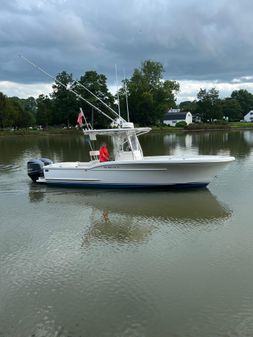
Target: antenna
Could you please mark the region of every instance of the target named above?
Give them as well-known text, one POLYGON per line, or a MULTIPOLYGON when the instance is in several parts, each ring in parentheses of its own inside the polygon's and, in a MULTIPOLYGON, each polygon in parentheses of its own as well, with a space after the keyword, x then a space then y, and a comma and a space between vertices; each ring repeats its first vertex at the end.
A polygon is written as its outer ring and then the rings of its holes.
POLYGON ((125 88, 125 93, 126 97, 125 95, 126 101, 127 115, 127 119, 129 123, 130 117, 129 116, 129 112, 128 97, 128 93, 127 89, 128 91, 126 84, 127 83, 124 84, 125 88))
POLYGON ((126 82, 125 71, 124 72, 124 85, 125 95, 126 103, 127 115, 127 119, 128 123, 130 119, 129 117, 129 113, 128 98, 128 91, 126 82))
POLYGON ((117 68, 117 66, 115 63, 115 67, 116 83, 117 94, 118 106, 118 115, 121 119, 120 103, 119 95, 118 84, 117 68))

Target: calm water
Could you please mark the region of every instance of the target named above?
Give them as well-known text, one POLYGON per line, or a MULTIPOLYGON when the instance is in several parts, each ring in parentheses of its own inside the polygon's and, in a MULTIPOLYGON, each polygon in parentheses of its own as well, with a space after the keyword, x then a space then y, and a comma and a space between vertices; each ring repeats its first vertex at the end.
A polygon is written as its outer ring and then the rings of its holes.
POLYGON ((217 132, 182 135, 148 135, 141 138, 145 154, 232 154, 237 159, 212 182, 207 190, 171 192, 137 192, 49 188, 32 184, 26 174, 26 161, 34 157, 47 157, 57 161, 86 160, 87 145, 81 136, 19 137, 0 137, 0 337, 7 337, 110 337, 168 337, 226 337, 253 336, 253 227, 252 214, 253 186, 253 131, 238 132, 217 132))

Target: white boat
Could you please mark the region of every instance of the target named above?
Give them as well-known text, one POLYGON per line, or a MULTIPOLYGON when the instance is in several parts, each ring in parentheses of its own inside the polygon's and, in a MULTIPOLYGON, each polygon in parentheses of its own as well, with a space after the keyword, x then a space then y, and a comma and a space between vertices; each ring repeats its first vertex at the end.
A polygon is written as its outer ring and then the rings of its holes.
POLYGON ((122 123, 121 128, 97 130, 89 129, 83 131, 85 135, 89 135, 91 139, 95 139, 97 135, 106 135, 112 137, 114 149, 113 160, 105 162, 99 162, 99 151, 90 150, 90 161, 86 162, 65 162, 53 163, 47 159, 31 160, 28 163, 28 174, 35 183, 44 183, 52 185, 105 188, 189 188, 206 187, 215 176, 231 162, 236 158, 229 156, 211 156, 207 155, 190 157, 164 156, 144 156, 138 138, 139 135, 149 132, 151 128, 134 128, 131 123, 122 123))
MULTIPOLYGON (((70 85, 66 85, 55 79, 56 82, 64 87, 109 119, 115 127, 111 129, 93 130, 85 119, 86 129, 82 129, 84 134, 90 137, 90 141, 96 140, 97 135, 109 136, 112 137, 114 150, 113 159, 107 162, 98 162, 99 154, 91 145, 90 158, 90 162, 66 162, 54 163, 49 160, 44 158, 31 160, 27 163, 28 169, 28 174, 34 182, 52 185, 92 187, 103 188, 187 188, 206 187, 210 182, 224 167, 236 158, 229 156, 204 156, 186 157, 164 156, 144 156, 138 137, 142 134, 149 132, 151 129, 147 127, 141 128, 135 128, 133 124, 125 120, 114 110, 102 101, 87 88, 77 81, 70 85), (101 110, 72 89, 73 85, 80 85, 104 105, 110 112, 114 114, 115 119, 101 110)), ((37 68, 37 66, 25 58, 21 57, 29 63, 37 68)), ((51 77, 53 77, 40 68, 38 69, 45 73, 51 77)))

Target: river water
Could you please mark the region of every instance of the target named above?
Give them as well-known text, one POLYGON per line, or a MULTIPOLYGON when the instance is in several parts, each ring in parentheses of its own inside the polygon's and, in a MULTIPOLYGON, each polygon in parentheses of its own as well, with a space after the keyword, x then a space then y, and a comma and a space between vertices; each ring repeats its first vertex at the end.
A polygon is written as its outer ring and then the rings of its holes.
POLYGON ((175 337, 228 337, 253 336, 253 223, 252 219, 253 181, 253 131, 234 131, 230 132, 211 132, 187 134, 152 134, 140 137, 145 155, 160 154, 228 154, 236 157, 236 161, 232 163, 209 185, 208 189, 176 192, 166 191, 138 192, 54 188, 34 185, 26 175, 26 163, 29 158, 47 157, 56 161, 86 160, 88 148, 82 136, 23 136, 0 137, 0 337, 120 337, 175 337))

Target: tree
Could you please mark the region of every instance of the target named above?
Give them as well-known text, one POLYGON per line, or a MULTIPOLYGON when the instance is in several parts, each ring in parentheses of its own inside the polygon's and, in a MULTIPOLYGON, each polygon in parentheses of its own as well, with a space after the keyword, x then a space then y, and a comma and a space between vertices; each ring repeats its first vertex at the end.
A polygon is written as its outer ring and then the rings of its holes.
POLYGON ((3 122, 5 113, 6 103, 7 98, 6 97, 3 93, 0 92, 0 127, 3 128, 3 122))
POLYGON ((169 108, 176 106, 175 102, 176 100, 175 95, 179 90, 179 85, 176 81, 163 80, 164 69, 162 64, 158 62, 147 60, 142 63, 140 69, 135 69, 131 78, 128 80, 123 81, 123 88, 120 89, 121 104, 126 112, 126 104, 123 98, 125 95, 125 85, 127 88, 130 114, 130 118, 132 122, 142 125, 153 125, 158 123, 162 120, 165 113, 169 108))
POLYGON ((73 81, 72 74, 68 74, 65 70, 56 76, 56 81, 53 85, 53 93, 51 94, 53 107, 54 109, 54 114, 52 119, 52 123, 57 125, 61 124, 65 124, 69 127, 76 124, 76 117, 79 109, 78 106, 78 102, 76 96, 72 92, 68 90, 63 86, 60 83, 64 84, 66 86, 70 85, 73 81))
POLYGON ((246 115, 249 111, 253 109, 253 95, 246 90, 242 89, 234 91, 233 91, 231 95, 231 98, 237 100, 239 103, 240 104, 243 115, 243 116, 246 115))
POLYGON ((23 127, 27 127, 34 124, 35 120, 33 115, 30 111, 26 111, 23 107, 21 103, 21 100, 17 97, 8 97, 0 93, 0 127, 2 128, 13 127, 17 127, 19 128, 23 127))
POLYGON ((40 95, 37 99, 37 109, 36 122, 38 125, 42 125, 43 127, 47 127, 52 124, 53 116, 53 107, 52 100, 46 95, 40 95))
MULTIPOLYGON (((16 97, 12 97, 8 98, 8 104, 9 108, 11 107, 12 111, 12 115, 15 116, 14 119, 14 125, 19 128, 33 126, 35 123, 35 115, 34 110, 37 107, 33 107, 29 106, 29 99, 21 99, 15 96, 16 97)), ((34 97, 32 99, 35 101, 34 97)), ((36 102, 32 102, 35 103, 36 105, 36 102)))
POLYGON ((21 127, 20 122, 21 108, 19 104, 14 100, 10 98, 7 98, 6 102, 5 111, 4 109, 3 126, 4 128, 13 127, 21 127))
POLYGON ((243 117, 242 113, 242 109, 240 103, 235 99, 229 98, 225 98, 225 99, 221 101, 221 105, 223 116, 228 117, 229 121, 238 121, 243 117))
POLYGON ((33 97, 29 97, 26 99, 22 99, 20 100, 24 110, 31 113, 35 116, 36 116, 37 110, 37 103, 35 98, 33 97))
POLYGON ((194 116, 196 113, 197 107, 197 103, 194 99, 194 101, 190 102, 192 101, 184 101, 179 104, 180 111, 185 112, 191 112, 194 116))
POLYGON ((210 121, 222 119, 222 114, 220 102, 219 97, 219 91, 214 88, 213 88, 208 91, 205 89, 200 89, 199 93, 197 95, 198 100, 197 105, 197 111, 196 111, 201 117, 203 121, 210 121))
MULTIPOLYGON (((115 108, 114 103, 114 99, 113 95, 109 91, 107 85, 107 79, 105 75, 99 74, 95 71, 88 71, 80 77, 80 85, 75 86, 75 91, 77 91, 80 95, 91 103, 98 108, 114 118, 116 116, 112 116, 110 109, 106 108, 102 101, 107 105, 113 109, 115 108), (86 88, 95 95, 93 95, 85 89, 86 88), (93 96, 96 95, 100 100, 97 99, 93 96)), ((87 103, 80 99, 78 101, 80 107, 82 107, 86 117, 88 121, 94 125, 94 127, 106 127, 111 121, 98 112, 87 103)))

